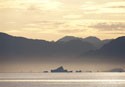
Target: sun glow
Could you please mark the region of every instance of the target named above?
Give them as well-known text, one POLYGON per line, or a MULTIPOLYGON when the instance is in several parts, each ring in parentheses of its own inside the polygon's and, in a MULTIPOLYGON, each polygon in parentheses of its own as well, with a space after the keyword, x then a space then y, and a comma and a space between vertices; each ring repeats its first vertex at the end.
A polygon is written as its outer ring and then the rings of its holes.
POLYGON ((24 7, 28 6, 32 6, 30 5, 34 6, 47 10, 58 9, 62 4, 59 2, 55 0, 51 1, 53 0, 16 0, 17 3, 19 3, 19 5, 23 5, 24 7))
POLYGON ((0 4, 0 8, 14 8, 19 9, 24 8, 22 9, 27 8, 28 8, 32 6, 35 7, 36 7, 43 10, 54 10, 59 9, 62 5, 62 3, 58 1, 54 0, 12 0, 14 1, 10 0, 5 1, 7 2, 1 3, 0 4))

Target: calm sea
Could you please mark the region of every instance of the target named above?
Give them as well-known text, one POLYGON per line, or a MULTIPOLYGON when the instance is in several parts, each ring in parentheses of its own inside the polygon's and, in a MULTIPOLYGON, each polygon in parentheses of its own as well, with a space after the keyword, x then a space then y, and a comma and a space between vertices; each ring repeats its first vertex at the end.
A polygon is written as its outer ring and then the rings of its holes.
POLYGON ((125 87, 125 73, 0 73, 0 87, 125 87))

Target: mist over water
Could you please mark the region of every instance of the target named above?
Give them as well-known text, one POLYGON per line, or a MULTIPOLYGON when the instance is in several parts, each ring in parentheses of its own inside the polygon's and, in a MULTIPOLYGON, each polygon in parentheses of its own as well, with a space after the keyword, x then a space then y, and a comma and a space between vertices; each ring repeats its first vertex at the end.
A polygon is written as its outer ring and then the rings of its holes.
POLYGON ((125 0, 0 0, 0 87, 125 87, 125 0))
POLYGON ((44 71, 49 71, 49 73, 51 69, 55 69, 61 66, 65 67, 64 68, 69 70, 70 71, 72 70, 74 72, 77 70, 82 70, 83 72, 90 71, 95 72, 100 71, 98 72, 110 71, 112 69, 118 68, 125 69, 124 63, 121 63, 121 64, 118 62, 113 62, 105 60, 102 60, 100 57, 100 60, 95 60, 94 58, 90 58, 92 59, 90 60, 86 58, 87 59, 82 59, 76 58, 74 58, 79 60, 69 60, 69 58, 67 58, 67 60, 63 58, 62 59, 61 61, 60 59, 62 58, 55 58, 59 60, 47 60, 39 61, 38 60, 34 61, 36 60, 32 61, 33 60, 27 61, 15 61, 1 62, 0 65, 0 72, 11 72, 12 74, 12 72, 16 73, 14 72, 22 73, 29 72, 27 73, 35 72, 40 73, 44 71))

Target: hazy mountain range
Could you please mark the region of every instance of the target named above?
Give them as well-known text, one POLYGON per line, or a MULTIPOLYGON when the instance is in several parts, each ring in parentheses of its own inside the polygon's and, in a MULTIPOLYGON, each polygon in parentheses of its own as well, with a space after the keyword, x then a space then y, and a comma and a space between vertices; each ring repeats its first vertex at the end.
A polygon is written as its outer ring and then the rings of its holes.
POLYGON ((116 59, 120 60, 118 59, 125 60, 125 36, 121 37, 119 37, 111 41, 103 46, 99 49, 92 51, 90 51, 85 54, 82 55, 84 56, 85 55, 89 57, 89 56, 96 57, 107 57, 111 59, 113 58, 116 59))
POLYGON ((82 38, 71 36, 66 36, 58 40, 60 42, 68 42, 74 40, 80 40, 84 42, 87 42, 93 44, 96 48, 100 48, 101 47, 105 44, 109 43, 112 39, 100 40, 99 38, 92 36, 84 38, 82 38))
POLYGON ((5 33, 0 33, 0 59, 3 60, 12 60, 16 58, 24 58, 24 60, 25 60, 32 57, 33 58, 39 57, 39 58, 43 59, 49 57, 47 58, 55 57, 57 58, 61 56, 64 57, 69 57, 69 59, 72 59, 72 57, 76 57, 76 61, 78 56, 84 59, 84 57, 112 57, 116 57, 120 59, 121 60, 125 60, 125 39, 124 35, 123 37, 116 38, 118 39, 101 40, 96 37, 79 38, 77 37, 71 36, 67 36, 62 38, 57 41, 53 42, 47 41, 45 40, 29 39, 22 37, 17 37, 9 35, 5 33))

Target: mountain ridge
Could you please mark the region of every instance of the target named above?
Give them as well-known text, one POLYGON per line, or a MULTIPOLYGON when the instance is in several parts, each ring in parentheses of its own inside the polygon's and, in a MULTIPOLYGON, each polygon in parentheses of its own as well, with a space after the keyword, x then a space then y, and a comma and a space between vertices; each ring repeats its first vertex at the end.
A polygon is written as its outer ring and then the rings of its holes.
POLYGON ((52 42, 43 40, 29 39, 28 38, 12 36, 4 33, 1 33, 0 36, 0 58, 5 57, 13 57, 11 58, 16 57, 51 57, 56 56, 54 57, 65 56, 63 57, 68 56, 76 56, 82 53, 82 52, 86 52, 90 50, 94 50, 97 48, 91 44, 87 42, 83 42, 80 40, 74 40, 64 43, 56 42, 52 42))
MULTIPOLYGON (((37 58, 38 57, 43 60, 48 57, 49 58, 48 60, 52 59, 53 60, 52 58, 59 59, 59 57, 63 57, 64 60, 72 60, 72 58, 76 60, 79 60, 77 59, 80 55, 80 58, 84 59, 86 57, 105 57, 109 58, 110 57, 111 61, 113 59, 112 57, 119 57, 115 59, 125 60, 124 58, 125 56, 125 36, 121 37, 119 37, 110 41, 107 42, 109 43, 105 43, 102 47, 99 48, 97 47, 93 44, 80 38, 76 38, 69 41, 63 42, 60 41, 52 42, 44 40, 30 39, 22 37, 11 36, 11 35, 3 33, 0 33, 0 59, 3 60, 12 60, 12 61, 17 59, 17 60, 19 59, 15 57, 24 57, 25 58, 20 60, 31 60, 31 57, 37 58), (14 56, 15 58, 13 59, 14 56)), ((100 42, 100 40, 98 38, 94 37, 88 37, 90 38, 89 40, 94 38, 98 41, 100 42)))
POLYGON ((65 42, 63 43, 73 40, 79 40, 90 43, 97 47, 98 48, 102 47, 103 45, 108 43, 113 39, 110 39, 106 40, 108 39, 102 40, 101 40, 98 38, 94 36, 91 36, 83 38, 72 36, 67 36, 63 37, 60 39, 56 41, 58 42, 65 42))
POLYGON ((119 37, 113 40, 107 44, 106 44, 102 47, 101 48, 94 51, 90 51, 84 54, 81 55, 84 57, 88 57, 97 58, 109 60, 111 61, 114 60, 117 62, 124 62, 125 60, 125 36, 121 36, 123 37, 119 37))

